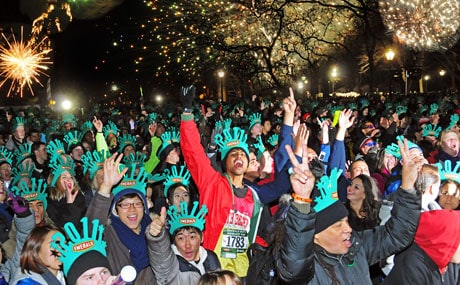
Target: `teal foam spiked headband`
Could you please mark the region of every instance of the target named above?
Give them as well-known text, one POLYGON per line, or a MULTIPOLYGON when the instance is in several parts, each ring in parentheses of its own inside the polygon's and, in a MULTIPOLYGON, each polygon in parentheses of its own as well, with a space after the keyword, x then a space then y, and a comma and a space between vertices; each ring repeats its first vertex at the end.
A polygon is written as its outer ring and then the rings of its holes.
POLYGON ((50 162, 50 168, 52 169, 53 179, 50 184, 51 187, 54 187, 60 175, 64 172, 68 172, 73 176, 75 176, 75 163, 73 159, 68 155, 59 155, 61 156, 57 156, 55 160, 51 161, 50 162))
POLYGON ((50 156, 50 163, 55 160, 60 156, 66 154, 64 144, 61 140, 57 139, 53 139, 55 140, 50 141, 46 148, 47 152, 50 156))
POLYGON ((15 117, 13 123, 12 130, 15 131, 18 127, 23 126, 21 127, 25 127, 25 119, 22 117, 15 117))
POLYGON ((74 125, 76 124, 76 119, 74 115, 72 114, 63 114, 62 118, 62 122, 65 123, 70 123, 74 125))
POLYGON ((119 131, 119 130, 115 123, 111 121, 108 121, 108 122, 103 128, 104 137, 107 138, 109 134, 112 134, 116 136, 119 131))
POLYGON ((250 122, 248 130, 249 129, 250 131, 252 127, 257 124, 262 124, 261 114, 259 113, 254 113, 250 115, 249 120, 250 122))
POLYGON ((439 162, 434 165, 438 167, 438 170, 440 175, 440 179, 441 181, 446 180, 452 180, 460 184, 460 161, 457 161, 454 168, 452 170, 452 162, 449 160, 447 160, 443 163, 439 162))
POLYGON ((103 239, 104 226, 100 224, 98 219, 92 220, 91 228, 88 222, 88 217, 84 217, 80 220, 82 224, 82 233, 80 233, 72 222, 67 222, 64 226, 64 230, 69 239, 69 240, 60 232, 55 233, 52 237, 51 247, 60 252, 58 259, 62 262, 64 274, 67 275, 74 262, 82 255, 90 251, 97 251, 106 257, 106 243, 103 239))
POLYGON ((82 135, 83 134, 78 131, 74 130, 76 131, 71 131, 67 133, 64 137, 64 140, 67 144, 67 151, 70 151, 71 147, 81 142, 82 135))
POLYGON ((129 169, 124 176, 118 185, 112 190, 112 193, 115 197, 119 193, 123 191, 123 190, 132 189, 136 190, 145 196, 146 194, 146 186, 147 174, 145 171, 144 167, 141 167, 137 176, 136 177, 135 171, 136 173, 136 168, 129 169))
POLYGON ((39 200, 43 202, 44 208, 46 211, 47 207, 47 185, 44 179, 31 178, 31 184, 30 188, 26 181, 20 181, 18 186, 13 186, 11 190, 15 195, 20 196, 27 200, 29 202, 39 200))
POLYGON ((94 150, 93 152, 87 152, 81 156, 81 160, 83 164, 83 172, 85 175, 88 171, 89 173, 89 178, 92 180, 98 170, 103 168, 104 161, 109 157, 111 156, 110 152, 104 149, 103 149, 99 151, 94 150))
POLYGON ((172 170, 165 169, 164 174, 165 172, 165 181, 163 182, 164 186, 164 196, 168 198, 167 194, 169 189, 172 185, 180 183, 181 184, 188 188, 190 183, 190 173, 185 165, 182 165, 179 167, 175 165, 170 169, 172 170))
POLYGON ((238 127, 234 127, 231 129, 224 129, 221 134, 216 134, 215 139, 216 144, 218 145, 221 153, 221 159, 224 160, 230 150, 235 148, 239 148, 243 150, 246 154, 249 160, 249 153, 248 144, 246 143, 247 139, 247 135, 244 130, 238 127))
POLYGON ((10 164, 8 165, 12 166, 13 160, 13 156, 14 156, 12 152, 8 150, 5 146, 1 146, 0 149, 0 164, 5 163, 3 162, 10 164))
POLYGON ((316 197, 315 202, 314 211, 319 212, 323 210, 338 201, 338 191, 337 182, 339 178, 343 171, 343 169, 333 168, 329 176, 322 176, 320 180, 316 184, 320 192, 320 196, 316 197))
POLYGON ((424 137, 429 136, 433 136, 437 138, 439 138, 440 133, 442 130, 441 126, 434 125, 430 124, 426 124, 423 126, 423 130, 422 135, 424 137))
POLYGON ((124 148, 128 146, 132 146, 135 150, 136 146, 136 140, 135 136, 128 134, 123 134, 121 138, 118 138, 119 147, 118 151, 121 152, 123 152, 124 148))
POLYGON ((93 131, 93 123, 90 121, 85 121, 82 125, 80 129, 83 136, 86 132, 93 131))
POLYGON ((16 165, 18 165, 24 160, 32 156, 32 151, 31 149, 32 145, 28 143, 26 143, 18 146, 14 152, 15 159, 16 163, 16 165))
POLYGON ((169 228, 169 232, 172 236, 175 231, 181 228, 191 226, 203 231, 205 222, 205 218, 204 218, 208 211, 206 205, 203 205, 198 212, 198 205, 199 205, 198 201, 194 201, 192 210, 189 213, 186 201, 182 201, 180 204, 180 211, 174 206, 169 207, 168 211, 170 230, 169 228))
POLYGON ((158 152, 158 156, 160 156, 166 148, 171 145, 175 143, 175 144, 179 144, 180 142, 180 132, 177 130, 173 130, 169 131, 166 131, 161 135, 162 143, 160 150, 158 152))
POLYGON ((34 164, 30 161, 26 162, 28 163, 23 164, 21 163, 16 166, 18 167, 13 168, 12 171, 12 177, 13 177, 12 181, 12 185, 17 185, 18 182, 22 180, 22 178, 32 178, 32 176, 34 169, 34 164))
POLYGON ((146 156, 144 153, 140 152, 136 152, 135 154, 131 153, 123 158, 123 162, 129 169, 134 168, 139 168, 144 165, 145 159, 146 161, 146 156))
POLYGON ((457 124, 460 118, 458 114, 452 114, 450 117, 450 123, 448 127, 447 126, 446 130, 449 130, 456 126, 457 126, 457 124))

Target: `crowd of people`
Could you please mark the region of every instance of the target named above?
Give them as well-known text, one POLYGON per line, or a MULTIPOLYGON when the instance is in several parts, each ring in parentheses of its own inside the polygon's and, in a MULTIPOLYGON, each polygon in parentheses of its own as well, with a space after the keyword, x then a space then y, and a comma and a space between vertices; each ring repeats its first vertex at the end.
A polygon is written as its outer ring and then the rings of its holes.
POLYGON ((4 284, 54 284, 58 285, 93 284, 262 284, 460 284, 460 173, 459 94, 371 96, 352 98, 333 97, 313 99, 297 98, 292 88, 280 99, 253 96, 245 100, 221 103, 196 99, 196 88, 191 84, 178 90, 180 102, 171 108, 140 103, 134 107, 95 106, 87 115, 69 113, 60 114, 49 109, 30 108, 4 112, 0 124, 0 220, 1 272, 4 284), (270 250, 270 258, 262 257, 256 247, 270 250), (129 278, 123 273, 128 265, 132 269, 129 278))

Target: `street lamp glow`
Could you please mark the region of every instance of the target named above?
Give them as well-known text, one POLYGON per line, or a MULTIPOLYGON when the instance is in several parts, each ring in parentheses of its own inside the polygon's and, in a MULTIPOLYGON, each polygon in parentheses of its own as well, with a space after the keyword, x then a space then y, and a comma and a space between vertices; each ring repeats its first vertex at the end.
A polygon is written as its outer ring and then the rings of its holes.
POLYGON ((217 72, 219 73, 218 74, 219 78, 223 78, 225 76, 225 72, 221 70, 217 72))
POLYGON ((389 49, 385 54, 385 56, 388 61, 392 61, 393 60, 395 56, 395 52, 391 49, 389 49))
POLYGON ((62 101, 61 105, 64 110, 71 110, 69 109, 73 106, 72 105, 71 101, 66 99, 67 100, 62 101))
POLYGON ((111 85, 111 90, 113 91, 117 91, 119 89, 117 85, 116 84, 112 84, 114 85, 111 85))
POLYGON ((297 84, 297 88, 300 90, 302 90, 303 89, 305 85, 303 81, 299 81, 297 84))
POLYGON ((441 77, 445 75, 446 73, 447 72, 443 69, 442 68, 439 72, 439 74, 441 77))
POLYGON ((430 75, 425 75, 424 78, 425 82, 426 81, 430 79, 430 75))
POLYGON ((163 96, 161 95, 156 95, 155 100, 157 103, 162 103, 163 99, 163 96))

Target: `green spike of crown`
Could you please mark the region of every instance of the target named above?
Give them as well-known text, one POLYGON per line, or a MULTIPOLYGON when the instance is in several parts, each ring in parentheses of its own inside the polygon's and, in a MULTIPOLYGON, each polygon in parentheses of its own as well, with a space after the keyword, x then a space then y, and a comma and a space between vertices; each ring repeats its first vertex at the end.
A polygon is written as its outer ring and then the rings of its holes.
POLYGON ((273 134, 269 137, 267 141, 270 145, 274 147, 278 145, 279 135, 275 133, 276 134, 273 134))
POLYGON ((27 163, 21 163, 17 165, 18 166, 12 169, 12 174, 11 176, 13 177, 12 181, 12 185, 17 185, 18 182, 22 180, 22 178, 31 178, 34 170, 34 165, 32 162, 28 161, 27 163))
POLYGON ((69 151, 72 146, 73 145, 78 144, 81 140, 81 135, 83 134, 76 130, 74 131, 69 132, 64 136, 64 140, 67 144, 67 151, 69 151))
POLYGON ((0 149, 0 164, 5 162, 12 166, 14 156, 12 152, 8 150, 5 146, 1 146, 0 149))
POLYGON ((170 130, 165 132, 161 135, 162 143, 160 150, 158 151, 158 155, 159 155, 170 145, 174 143, 179 144, 180 142, 180 132, 177 130, 170 130))
POLYGON ((190 226, 197 228, 201 231, 203 231, 205 222, 205 218, 204 218, 208 211, 206 205, 202 205, 201 209, 197 212, 199 203, 198 201, 194 201, 192 210, 189 213, 186 201, 182 201, 180 205, 180 212, 176 206, 172 206, 168 209, 169 223, 170 227, 169 232, 172 236, 176 230, 181 228, 190 226))
POLYGON ((126 189, 134 189, 136 190, 145 196, 146 194, 146 188, 147 174, 145 171, 144 167, 140 167, 138 175, 136 177, 135 171, 136 173, 136 168, 129 169, 126 173, 123 178, 120 182, 112 191, 112 192, 114 196, 118 194, 120 192, 126 189))
POLYGON ((250 115, 249 120, 250 121, 249 128, 248 127, 249 131, 255 124, 260 124, 262 123, 261 114, 259 113, 254 113, 250 115))
POLYGON ((426 105, 420 105, 418 111, 420 113, 424 113, 422 112, 428 111, 428 106, 426 105))
POLYGON ((170 187, 175 184, 179 183, 183 185, 188 188, 190 183, 190 173, 185 165, 181 165, 180 168, 177 166, 173 166, 170 173, 166 174, 164 183, 164 196, 167 197, 167 194, 170 187))
MULTIPOLYGON (((420 148, 417 144, 416 144, 409 140, 407 140, 408 144, 408 149, 417 148, 421 149, 420 148)), ((396 137, 397 141, 402 142, 400 143, 404 144, 404 139, 406 138, 402 135, 400 135, 396 137)))
POLYGON ((73 159, 68 155, 58 155, 55 160, 51 161, 50 162, 50 168, 52 169, 53 179, 50 184, 51 187, 54 187, 60 175, 64 172, 69 172, 73 177, 75 174, 75 163, 73 159))
POLYGON ((223 129, 229 129, 231 128, 232 120, 231 118, 227 118, 223 120, 223 129))
POLYGON ((352 110, 358 110, 358 105, 355 103, 350 103, 349 105, 349 109, 352 110))
POLYGON ((458 122, 460 117, 459 116, 458 114, 452 114, 450 117, 450 123, 448 127, 447 126, 446 130, 449 130, 456 126, 458 122))
POLYGON ((407 112, 407 108, 408 110, 407 106, 399 105, 398 104, 396 108, 396 112, 399 116, 400 115, 407 112))
POLYGON ((391 144, 386 146, 384 150, 385 152, 385 153, 389 154, 393 156, 397 159, 401 159, 401 154, 400 150, 399 145, 395 144, 396 143, 391 143, 391 144))
POLYGON ((99 151, 93 150, 95 151, 91 152, 87 151, 84 155, 81 156, 81 160, 83 164, 83 173, 86 174, 89 170, 89 176, 91 180, 93 179, 95 175, 98 170, 103 168, 104 161, 111 155, 109 151, 103 149, 99 151))
POLYGON ((148 121, 149 125, 152 124, 152 123, 157 121, 158 115, 155 113, 150 113, 148 116, 148 121))
POLYGON ((47 151, 50 156, 50 163, 55 160, 60 156, 66 153, 65 149, 64 144, 61 140, 57 139, 53 139, 55 140, 50 141, 46 148, 47 151))
POLYGON ((434 165, 438 167, 438 170, 440 175, 440 179, 441 181, 446 180, 452 180, 460 184, 460 172, 459 174, 460 166, 460 161, 457 161, 455 166, 453 170, 452 167, 452 162, 449 160, 445 160, 444 163, 439 162, 434 165))
POLYGON ((439 106, 438 104, 434 103, 433 102, 430 106, 430 110, 429 114, 432 115, 438 112, 439 106))
POLYGON ((135 154, 131 153, 130 152, 129 156, 123 158, 123 162, 127 165, 127 167, 131 169, 131 167, 136 168, 143 166, 146 159, 146 155, 144 153, 140 152, 136 152, 135 154))
POLYGON ((93 131, 93 123, 90 121, 85 121, 82 125, 80 129, 80 130, 83 136, 86 132, 93 131))
POLYGON ((37 200, 42 200, 45 211, 47 208, 47 195, 48 197, 47 188, 47 184, 44 179, 31 178, 30 188, 27 181, 20 181, 18 186, 13 186, 11 190, 15 195, 20 196, 27 200, 29 202, 37 200))
POLYGON ((252 145, 257 151, 257 159, 261 159, 260 158, 265 151, 266 149, 263 143, 262 138, 261 136, 258 136, 255 143, 252 145))
POLYGON ((76 123, 76 119, 74 115, 72 114, 63 114, 62 118, 62 122, 65 123, 77 124, 76 123))
POLYGON ((15 117, 13 123, 12 130, 16 130, 19 126, 25 127, 25 119, 22 117, 15 117))
POLYGON ((60 232, 55 233, 52 237, 51 247, 60 252, 58 259, 62 262, 64 274, 67 275, 74 262, 82 255, 90 251, 98 251, 104 256, 106 256, 106 243, 103 239, 104 226, 96 219, 92 220, 92 225, 90 229, 88 221, 88 217, 84 217, 80 220, 83 228, 81 235, 72 222, 67 222, 64 226, 64 230, 69 240, 60 232))
POLYGON ((119 130, 116 124, 112 121, 108 121, 107 125, 104 125, 103 129, 104 137, 107 138, 109 134, 112 134, 116 136, 119 131, 119 130))
POLYGON ((132 146, 135 150, 136 144, 136 140, 135 136, 128 134, 123 134, 121 138, 118 139, 119 147, 118 151, 120 152, 124 152, 123 151, 126 146, 132 146))
POLYGON ((314 211, 319 212, 328 207, 337 201, 338 201, 337 182, 339 178, 343 171, 343 169, 333 168, 329 176, 322 176, 320 180, 316 184, 320 192, 320 196, 315 198, 315 202, 314 211))
POLYGON ((246 144, 247 139, 247 135, 244 130, 238 127, 234 127, 231 129, 224 129, 222 134, 216 134, 215 139, 216 144, 218 145, 221 153, 221 158, 224 159, 229 151, 234 148, 240 148, 244 150, 249 158, 249 152, 247 142, 246 144))
POLYGON ((14 152, 15 159, 16 163, 16 165, 18 165, 25 159, 32 156, 32 151, 31 149, 32 145, 28 143, 24 143, 26 144, 19 145, 14 152))
POLYGON ((423 130, 422 135, 424 137, 429 136, 433 136, 437 138, 439 137, 440 133, 442 130, 441 126, 434 125, 430 124, 427 124, 423 126, 423 130))

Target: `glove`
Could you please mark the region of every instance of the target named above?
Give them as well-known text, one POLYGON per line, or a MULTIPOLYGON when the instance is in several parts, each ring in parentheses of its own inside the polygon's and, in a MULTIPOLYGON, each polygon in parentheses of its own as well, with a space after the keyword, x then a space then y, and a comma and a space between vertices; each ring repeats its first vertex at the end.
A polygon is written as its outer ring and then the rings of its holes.
POLYGON ((19 196, 14 197, 11 193, 8 200, 8 204, 13 211, 13 212, 19 216, 23 216, 29 210, 29 206, 28 203, 23 197, 19 196))
POLYGON ((184 109, 188 109, 188 111, 191 111, 192 109, 192 103, 194 99, 195 95, 195 91, 196 89, 194 85, 190 85, 185 87, 183 85, 181 88, 180 101, 184 109))

